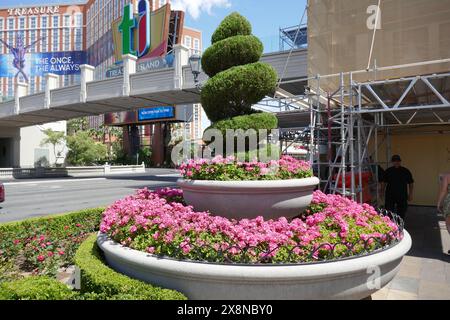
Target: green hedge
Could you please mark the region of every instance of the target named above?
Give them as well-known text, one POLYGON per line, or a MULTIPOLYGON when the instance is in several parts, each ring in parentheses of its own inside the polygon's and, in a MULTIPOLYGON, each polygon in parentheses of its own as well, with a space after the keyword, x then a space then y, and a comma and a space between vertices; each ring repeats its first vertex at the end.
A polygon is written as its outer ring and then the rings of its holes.
POLYGON ((244 17, 237 12, 233 12, 233 13, 226 17, 215 31, 212 36, 211 41, 212 44, 216 43, 227 38, 239 35, 250 35, 252 32, 252 28, 250 22, 244 17))
POLYGON ((0 300, 67 300, 76 299, 79 294, 68 287, 68 286, 60 282, 55 279, 43 276, 31 276, 33 277, 28 277, 18 280, 0 283, 0 300))
POLYGON ((251 108, 253 104, 256 104, 273 91, 276 85, 277 77, 276 71, 269 65, 258 62, 256 63, 233 67, 220 73, 209 79, 202 89, 201 98, 201 102, 208 117, 212 122, 216 122, 220 120, 237 116, 254 113, 251 108))
POLYGON ((155 287, 140 281, 132 279, 126 276, 116 272, 104 264, 100 251, 96 243, 96 234, 88 238, 79 248, 75 256, 75 264, 81 269, 81 291, 86 298, 99 299, 111 299, 152 300, 186 300, 185 296, 177 291, 155 287))
POLYGON ((234 66, 243 65, 251 63, 258 62, 263 52, 263 44, 258 38, 252 35, 246 36, 237 36, 222 40, 209 47, 204 53, 202 57, 202 69, 209 77, 213 77, 218 73, 234 66))
POLYGON ((221 131, 224 136, 226 135, 226 130, 231 129, 236 130, 241 129, 245 131, 251 129, 257 130, 262 129, 268 129, 266 130, 276 129, 278 126, 278 120, 276 116, 272 113, 260 112, 256 112, 248 115, 234 117, 230 119, 227 119, 219 121, 210 126, 208 129, 217 129, 221 131))

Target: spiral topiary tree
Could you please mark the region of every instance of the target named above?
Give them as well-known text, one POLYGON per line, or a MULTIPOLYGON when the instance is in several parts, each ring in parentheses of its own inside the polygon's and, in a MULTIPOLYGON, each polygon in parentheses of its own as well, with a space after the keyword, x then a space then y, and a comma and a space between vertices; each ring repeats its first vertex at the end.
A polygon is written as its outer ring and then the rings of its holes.
POLYGON ((212 36, 212 44, 204 53, 202 60, 202 67, 204 71, 210 78, 204 86, 201 93, 201 103, 208 117, 213 123, 212 127, 224 129, 231 125, 230 129, 235 129, 240 123, 245 122, 247 129, 250 122, 250 129, 274 129, 277 125, 277 119, 273 114, 265 113, 255 117, 255 111, 250 107, 260 101, 266 96, 274 92, 277 80, 277 73, 270 65, 258 62, 263 52, 263 45, 259 39, 252 34, 252 27, 247 19, 235 12, 226 17, 221 23, 212 36), (251 116, 248 121, 241 116, 251 116))

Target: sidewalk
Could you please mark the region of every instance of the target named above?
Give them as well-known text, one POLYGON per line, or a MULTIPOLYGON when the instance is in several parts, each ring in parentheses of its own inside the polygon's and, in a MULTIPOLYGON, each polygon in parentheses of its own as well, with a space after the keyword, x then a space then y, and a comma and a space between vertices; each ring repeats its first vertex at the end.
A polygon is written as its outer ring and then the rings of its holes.
POLYGON ((403 259, 400 270, 398 274, 393 281, 379 291, 372 295, 372 300, 412 300, 441 299, 450 300, 450 256, 445 254, 450 248, 450 237, 446 229, 445 223, 442 216, 438 216, 435 208, 429 207, 410 207, 407 214, 406 224, 405 228, 411 235, 413 243, 410 252, 403 259))

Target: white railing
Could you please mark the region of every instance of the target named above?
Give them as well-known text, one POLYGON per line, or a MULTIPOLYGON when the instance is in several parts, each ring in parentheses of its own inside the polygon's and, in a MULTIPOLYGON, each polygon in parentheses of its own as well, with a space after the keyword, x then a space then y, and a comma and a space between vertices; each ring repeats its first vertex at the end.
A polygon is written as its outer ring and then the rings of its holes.
POLYGON ((139 165, 112 166, 108 164, 101 166, 68 167, 62 167, 48 168, 44 167, 30 168, 0 168, 0 179, 11 179, 16 178, 20 179, 27 178, 36 178, 59 177, 71 177, 94 176, 94 175, 103 176, 116 174, 137 173, 145 173, 145 164, 143 163, 139 165))

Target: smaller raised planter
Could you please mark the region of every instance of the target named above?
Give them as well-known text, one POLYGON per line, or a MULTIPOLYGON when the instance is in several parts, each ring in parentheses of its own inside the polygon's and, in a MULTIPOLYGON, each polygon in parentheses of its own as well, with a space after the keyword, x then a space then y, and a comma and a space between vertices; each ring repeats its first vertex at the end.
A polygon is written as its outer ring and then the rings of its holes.
POLYGON ((186 180, 180 178, 177 183, 179 187, 183 189, 184 198, 187 204, 192 205, 196 211, 205 211, 209 210, 212 214, 234 219, 251 218, 262 216, 266 219, 275 219, 281 217, 293 217, 297 215, 311 203, 313 192, 316 187, 319 183, 319 179, 315 177, 310 178, 283 180, 239 181, 186 180))

